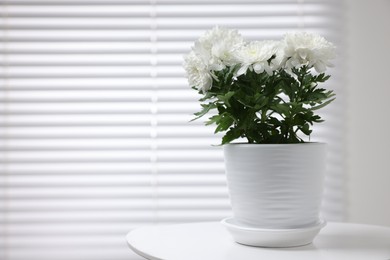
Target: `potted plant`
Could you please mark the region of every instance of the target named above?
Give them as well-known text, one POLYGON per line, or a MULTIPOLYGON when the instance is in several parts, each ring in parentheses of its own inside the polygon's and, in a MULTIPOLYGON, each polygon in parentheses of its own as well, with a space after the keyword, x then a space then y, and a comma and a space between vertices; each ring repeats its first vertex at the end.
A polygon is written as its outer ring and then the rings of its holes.
POLYGON ((321 36, 304 32, 289 33, 280 41, 258 41, 246 42, 237 30, 215 27, 199 38, 185 59, 184 65, 190 86, 201 94, 201 111, 195 114, 197 119, 210 113, 206 125, 216 124, 215 133, 224 132, 222 139, 229 192, 234 216, 223 221, 233 235, 237 242, 250 245, 279 247, 300 245, 310 243, 325 223, 319 216, 322 194, 325 163, 326 143, 309 142, 313 124, 319 123, 323 121, 316 112, 334 100, 334 92, 320 87, 330 76, 324 73, 327 67, 331 66, 330 60, 335 57, 335 47, 321 36), (236 140, 240 142, 231 143, 236 140))

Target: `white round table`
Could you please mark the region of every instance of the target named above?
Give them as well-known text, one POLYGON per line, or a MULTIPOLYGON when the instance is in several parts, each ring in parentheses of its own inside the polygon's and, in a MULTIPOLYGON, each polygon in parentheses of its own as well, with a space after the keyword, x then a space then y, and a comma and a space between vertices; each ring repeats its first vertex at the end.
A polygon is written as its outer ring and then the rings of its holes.
POLYGON ((246 246, 235 243, 226 229, 219 222, 206 222, 204 223, 197 223, 142 227, 135 229, 128 233, 127 238, 128 245, 133 251, 147 259, 154 260, 255 260, 263 259, 270 260, 314 260, 318 259, 341 260, 390 260, 390 228, 377 226, 341 223, 329 223, 321 231, 312 244, 299 247, 277 249, 273 248, 263 248, 246 246))

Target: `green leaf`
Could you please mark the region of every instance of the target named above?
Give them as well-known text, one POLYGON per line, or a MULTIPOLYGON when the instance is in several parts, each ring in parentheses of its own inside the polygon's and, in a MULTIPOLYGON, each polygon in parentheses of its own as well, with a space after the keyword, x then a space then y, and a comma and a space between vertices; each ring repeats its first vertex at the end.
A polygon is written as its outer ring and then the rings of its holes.
POLYGON ((214 133, 225 131, 234 123, 234 118, 231 117, 227 115, 226 115, 222 117, 216 122, 218 124, 217 128, 216 128, 214 133))
POLYGON ((269 122, 273 125, 277 126, 281 126, 282 124, 282 122, 276 118, 274 117, 270 117, 269 122))
POLYGON ((246 107, 250 108, 254 108, 254 107, 256 103, 254 95, 256 94, 250 92, 253 92, 253 89, 249 89, 251 90, 247 92, 244 88, 239 89, 241 90, 236 91, 234 96, 237 101, 246 107))
POLYGON ((317 110, 322 108, 326 106, 330 103, 336 99, 334 98, 332 99, 331 99, 317 106, 311 107, 311 110, 317 110))
POLYGON ((194 119, 190 120, 190 122, 191 122, 198 119, 206 114, 212 109, 213 109, 217 107, 214 103, 211 103, 207 104, 201 104, 202 108, 203 109, 199 112, 193 114, 196 116, 194 119))
POLYGON ((307 96, 307 100, 312 101, 319 101, 327 98, 328 96, 324 93, 323 93, 318 90, 317 90, 313 92, 308 94, 307 96))
POLYGON ((301 127, 298 128, 306 135, 310 135, 312 131, 311 129, 310 131, 310 125, 307 123, 305 124, 301 127))
POLYGON ((222 114, 226 112, 226 108, 222 105, 217 105, 217 109, 219 114, 222 114))
POLYGON ((290 108, 289 104, 274 104, 276 105, 271 105, 270 108, 276 112, 280 114, 283 114, 287 116, 290 114, 290 108))
POLYGON ((241 131, 238 129, 234 128, 230 128, 230 130, 226 132, 222 139, 222 145, 225 144, 229 143, 234 140, 240 138, 241 134, 241 131))
POLYGON ((225 94, 223 95, 218 95, 217 98, 221 101, 225 103, 227 107, 230 107, 231 106, 229 101, 231 97, 232 97, 236 94, 235 93, 234 91, 230 91, 225 94))
POLYGON ((330 77, 330 75, 325 76, 325 75, 326 74, 322 73, 318 75, 314 77, 313 76, 313 81, 316 82, 323 82, 327 81, 330 77))
POLYGON ((209 120, 205 122, 205 125, 210 125, 214 123, 217 123, 221 120, 222 116, 223 115, 215 115, 211 117, 210 116, 209 120))
POLYGON ((305 114, 301 113, 297 114, 296 114, 293 119, 293 125, 301 125, 305 124, 305 123, 307 119, 305 116, 305 114))
POLYGON ((324 122, 324 120, 322 120, 320 116, 316 115, 314 116, 312 116, 311 119, 312 122, 319 123, 324 122))
POLYGON ((265 106, 267 105, 269 99, 261 94, 259 93, 257 93, 254 98, 255 98, 255 102, 256 104, 254 107, 255 110, 259 110, 265 106))

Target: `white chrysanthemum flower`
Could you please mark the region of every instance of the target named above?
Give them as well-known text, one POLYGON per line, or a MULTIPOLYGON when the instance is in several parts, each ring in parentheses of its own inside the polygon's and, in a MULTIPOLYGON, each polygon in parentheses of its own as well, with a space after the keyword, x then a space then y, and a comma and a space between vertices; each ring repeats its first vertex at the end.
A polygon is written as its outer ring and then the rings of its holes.
POLYGON ((290 33, 286 35, 283 41, 283 58, 281 58, 281 55, 277 55, 281 65, 282 66, 289 70, 292 68, 298 68, 304 65, 306 65, 310 67, 314 67, 317 72, 320 73, 324 72, 327 67, 333 66, 329 61, 335 57, 335 49, 334 45, 326 40, 322 37, 316 34, 312 34, 305 32, 298 32, 296 33, 290 33))
POLYGON ((259 74, 265 71, 270 75, 272 75, 275 68, 270 66, 269 61, 276 53, 278 49, 279 42, 273 41, 254 41, 256 42, 251 42, 244 46, 235 53, 236 62, 241 65, 240 69, 237 72, 237 76, 239 76, 246 73, 247 70, 254 71, 259 74))
POLYGON ((212 29, 208 31, 196 41, 195 45, 193 49, 198 56, 208 65, 210 69, 215 71, 219 71, 223 69, 227 66, 235 65, 234 52, 244 44, 244 40, 237 30, 233 30, 225 28, 221 28, 217 26, 212 29))
POLYGON ((184 57, 184 65, 183 65, 187 75, 188 81, 190 85, 202 90, 203 93, 207 92, 211 87, 212 85, 212 78, 209 70, 207 65, 204 63, 202 59, 198 57, 194 51, 191 51, 189 54, 184 57))

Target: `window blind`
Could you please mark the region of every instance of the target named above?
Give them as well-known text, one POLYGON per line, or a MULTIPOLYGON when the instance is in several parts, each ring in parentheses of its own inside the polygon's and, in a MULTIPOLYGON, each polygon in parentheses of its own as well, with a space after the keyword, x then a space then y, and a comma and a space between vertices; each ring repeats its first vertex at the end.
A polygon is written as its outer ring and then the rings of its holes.
MULTIPOLYGON (((132 227, 157 223, 170 223, 219 220, 231 214, 225 181, 223 160, 221 148, 211 144, 219 144, 220 135, 214 136, 212 128, 203 126, 202 121, 188 122, 199 108, 197 93, 189 88, 181 65, 183 56, 200 35, 215 25, 237 28, 247 39, 279 39, 287 31, 302 30, 319 33, 342 47, 342 5, 339 1, 319 0, 314 1, 218 0, 181 1, 177 0, 15 0, 9 1, 1 0, 0 5, 0 217, 0 260, 140 259, 126 247, 125 235, 132 227)), ((312 140, 329 142, 329 163, 323 213, 328 220, 343 220, 343 164, 342 135, 343 117, 341 75, 334 70, 327 87, 337 90, 337 101, 323 112, 326 123, 316 128, 317 134, 312 140)))

